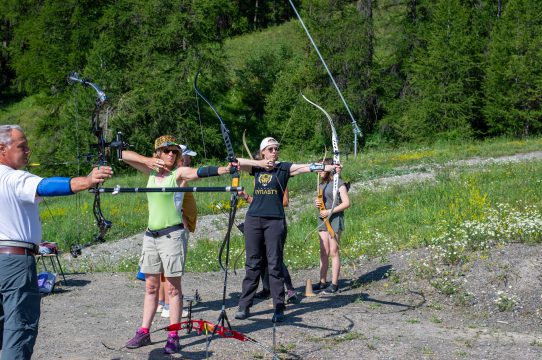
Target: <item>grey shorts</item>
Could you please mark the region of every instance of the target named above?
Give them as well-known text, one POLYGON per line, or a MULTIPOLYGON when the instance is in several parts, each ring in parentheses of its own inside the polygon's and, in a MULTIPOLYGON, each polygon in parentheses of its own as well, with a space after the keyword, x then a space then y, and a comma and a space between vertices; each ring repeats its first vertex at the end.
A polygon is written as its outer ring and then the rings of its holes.
MULTIPOLYGON (((344 214, 342 211, 341 213, 337 213, 332 215, 330 219, 330 222, 331 226, 335 233, 340 233, 345 230, 343 229, 345 228, 344 223, 344 214)), ((318 230, 321 231, 327 231, 327 228, 323 220, 319 217, 318 220, 318 230)))
POLYGON ((139 263, 142 273, 147 274, 158 274, 162 273, 167 277, 178 277, 183 276, 186 257, 187 247, 187 234, 188 230, 181 228, 164 235, 156 237, 150 236, 146 231, 143 241, 142 252, 139 263))

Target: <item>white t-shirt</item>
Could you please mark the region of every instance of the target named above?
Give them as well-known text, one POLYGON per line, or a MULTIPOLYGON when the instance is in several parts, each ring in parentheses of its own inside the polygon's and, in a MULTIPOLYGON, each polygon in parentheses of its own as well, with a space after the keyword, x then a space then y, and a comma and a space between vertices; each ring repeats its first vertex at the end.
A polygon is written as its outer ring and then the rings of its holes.
POLYGON ((42 178, 25 171, 16 170, 4 165, 0 165, 0 239, 5 240, 13 240, 24 241, 39 244, 42 239, 42 228, 39 214, 38 203, 42 200, 37 195, 37 187, 42 178))

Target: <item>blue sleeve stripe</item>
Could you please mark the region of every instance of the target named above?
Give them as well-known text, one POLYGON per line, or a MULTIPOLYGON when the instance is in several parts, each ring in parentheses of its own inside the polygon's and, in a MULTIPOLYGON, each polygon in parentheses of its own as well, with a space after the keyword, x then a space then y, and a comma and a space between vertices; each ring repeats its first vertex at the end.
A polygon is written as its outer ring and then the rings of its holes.
POLYGON ((39 183, 37 188, 37 192, 39 196, 62 196, 74 194, 73 193, 70 186, 70 182, 71 178, 61 177, 52 177, 50 178, 45 178, 39 183))

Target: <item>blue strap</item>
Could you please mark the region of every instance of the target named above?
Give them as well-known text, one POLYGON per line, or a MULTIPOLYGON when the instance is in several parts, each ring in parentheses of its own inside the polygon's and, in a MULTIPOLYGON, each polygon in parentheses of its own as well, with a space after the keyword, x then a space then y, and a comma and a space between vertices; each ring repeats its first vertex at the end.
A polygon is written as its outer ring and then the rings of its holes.
POLYGON ((70 184, 71 178, 61 177, 53 177, 49 178, 45 178, 39 183, 37 188, 37 192, 39 196, 62 196, 69 195, 73 194, 70 184))

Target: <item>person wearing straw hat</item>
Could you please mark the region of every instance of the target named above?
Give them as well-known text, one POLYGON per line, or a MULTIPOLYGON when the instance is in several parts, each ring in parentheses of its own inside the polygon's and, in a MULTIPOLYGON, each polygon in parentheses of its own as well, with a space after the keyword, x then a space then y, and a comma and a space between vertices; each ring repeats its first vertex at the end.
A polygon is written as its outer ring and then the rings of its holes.
MULTIPOLYGON (((189 234, 195 232, 197 221, 197 208, 194 194, 190 192, 184 193, 174 193, 175 204, 182 203, 182 208, 181 210, 185 234, 188 242, 189 234)), ((156 312, 161 313, 161 317, 169 318, 169 299, 166 295, 166 290, 167 284, 164 276, 161 273, 159 296, 159 303, 156 312)), ((182 155, 178 157, 178 161, 177 166, 182 166, 189 167, 191 163, 191 158, 197 155, 197 153, 181 143, 179 147, 182 155)), ((182 317, 188 317, 188 312, 186 309, 181 311, 182 313, 182 317)), ((182 186, 188 186, 187 182, 182 186)))
POLYGON ((286 225, 283 201, 283 197, 289 178, 293 176, 311 172, 338 172, 342 169, 340 165, 309 164, 295 164, 288 162, 279 162, 279 142, 271 137, 265 137, 260 144, 260 154, 266 168, 252 166, 244 159, 239 159, 240 170, 249 171, 255 180, 254 192, 245 219, 244 226, 245 246, 246 250, 245 277, 242 284, 242 292, 239 302, 239 308, 235 315, 235 319, 245 319, 250 316, 250 308, 257 290, 264 263, 263 257, 267 259, 270 287, 274 309, 273 321, 280 322, 284 320, 285 297, 284 284, 284 279, 282 271, 284 238, 286 234, 286 225))
MULTIPOLYGON (((182 301, 181 278, 184 272, 187 246, 187 233, 184 229, 182 207, 184 196, 173 193, 158 192, 156 193, 147 193, 148 205, 148 227, 144 236, 140 261, 141 272, 145 274, 145 293, 142 322, 134 337, 126 343, 126 348, 137 348, 151 344, 149 332, 158 304, 160 281, 160 274, 164 273, 166 279, 170 308, 170 324, 175 324, 180 321, 182 310, 182 301)), ((173 136, 169 135, 163 135, 156 139, 154 145, 154 153, 152 157, 146 157, 133 151, 124 150, 122 154, 123 161, 141 172, 149 175, 147 187, 170 187, 185 186, 187 181, 191 181, 206 177, 229 174, 235 164, 221 167, 211 166, 201 167, 197 169, 179 165, 179 159, 182 155, 182 149, 173 136)), ((169 332, 163 353, 171 354, 176 353, 180 350, 179 337, 177 332, 169 332)))

